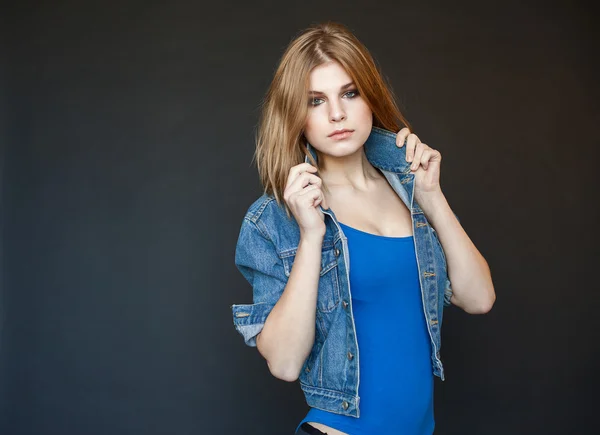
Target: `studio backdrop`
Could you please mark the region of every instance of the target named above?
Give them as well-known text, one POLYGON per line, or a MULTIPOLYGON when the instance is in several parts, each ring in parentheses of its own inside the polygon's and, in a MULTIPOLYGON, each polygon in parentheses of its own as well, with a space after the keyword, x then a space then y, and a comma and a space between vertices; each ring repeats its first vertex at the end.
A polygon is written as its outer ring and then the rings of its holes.
POLYGON ((231 303, 252 303, 252 290, 234 265, 234 249, 245 210, 263 192, 252 159, 260 105, 284 47, 297 33, 311 24, 333 19, 347 25, 370 50, 392 86, 400 107, 422 141, 442 153, 441 188, 464 229, 490 265, 497 298, 490 314, 470 315, 451 305, 445 310, 442 337, 446 380, 435 379, 436 435, 572 434, 594 432, 598 384, 598 233, 598 64, 591 10, 585 2, 407 2, 219 2, 63 1, 14 1, 2 9, 2 57, 0 63, 1 240, 0 335, 0 433, 10 435, 149 434, 290 434, 308 409, 298 382, 287 383, 272 376, 256 348, 246 347, 233 325, 231 303))

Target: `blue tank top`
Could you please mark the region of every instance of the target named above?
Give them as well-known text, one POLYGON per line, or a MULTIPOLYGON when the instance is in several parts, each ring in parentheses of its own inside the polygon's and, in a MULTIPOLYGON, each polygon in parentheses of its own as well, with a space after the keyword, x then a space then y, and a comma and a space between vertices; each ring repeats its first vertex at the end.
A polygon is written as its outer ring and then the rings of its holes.
POLYGON ((350 285, 352 297, 352 306, 359 350, 359 404, 360 414, 358 418, 312 408, 298 426, 305 422, 318 422, 352 435, 376 434, 381 435, 432 435, 434 428, 433 395, 433 378, 430 343, 423 310, 413 236, 401 237, 381 236, 361 231, 340 223, 348 240, 348 249, 350 260, 350 285))

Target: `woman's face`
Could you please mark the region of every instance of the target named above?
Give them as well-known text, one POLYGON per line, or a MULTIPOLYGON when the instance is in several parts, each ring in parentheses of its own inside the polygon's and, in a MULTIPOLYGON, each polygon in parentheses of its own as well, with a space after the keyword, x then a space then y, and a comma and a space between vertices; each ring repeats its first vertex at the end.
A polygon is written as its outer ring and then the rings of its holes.
POLYGON ((323 155, 338 157, 348 156, 360 150, 371 133, 372 125, 372 112, 343 67, 336 60, 317 66, 311 71, 309 88, 312 93, 308 95, 308 116, 304 131, 304 135, 310 144, 323 155), (340 129, 347 129, 353 131, 345 136, 331 136, 333 132, 340 129))

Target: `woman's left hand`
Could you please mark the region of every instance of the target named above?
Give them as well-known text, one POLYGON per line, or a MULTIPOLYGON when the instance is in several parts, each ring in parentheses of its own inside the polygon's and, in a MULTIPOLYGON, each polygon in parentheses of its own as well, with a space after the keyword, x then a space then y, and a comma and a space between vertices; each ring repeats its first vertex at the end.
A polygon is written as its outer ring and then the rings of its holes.
POLYGON ((441 153, 436 150, 421 142, 417 135, 410 133, 409 129, 406 127, 397 132, 396 143, 397 147, 402 147, 407 139, 406 150, 406 158, 407 162, 412 163, 411 167, 411 171, 415 176, 415 195, 432 193, 441 190, 439 181, 440 177, 441 153))

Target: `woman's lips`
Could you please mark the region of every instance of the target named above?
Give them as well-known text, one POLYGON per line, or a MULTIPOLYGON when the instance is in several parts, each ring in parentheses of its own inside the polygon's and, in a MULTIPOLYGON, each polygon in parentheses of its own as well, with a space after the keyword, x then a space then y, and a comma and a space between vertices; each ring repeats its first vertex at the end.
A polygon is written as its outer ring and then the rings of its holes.
POLYGON ((345 139, 349 137, 353 134, 353 131, 346 131, 344 132, 335 134, 330 136, 331 139, 336 140, 341 140, 345 139))

